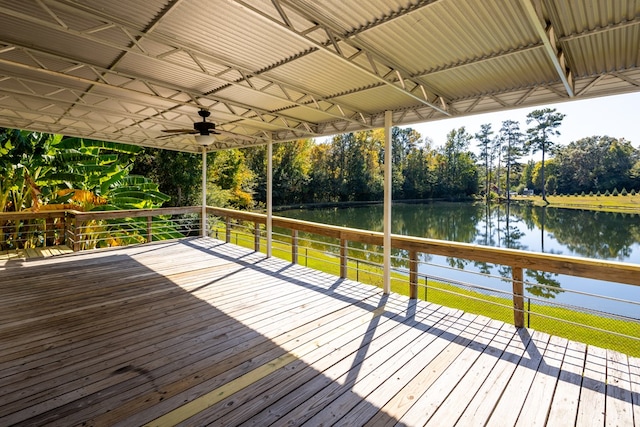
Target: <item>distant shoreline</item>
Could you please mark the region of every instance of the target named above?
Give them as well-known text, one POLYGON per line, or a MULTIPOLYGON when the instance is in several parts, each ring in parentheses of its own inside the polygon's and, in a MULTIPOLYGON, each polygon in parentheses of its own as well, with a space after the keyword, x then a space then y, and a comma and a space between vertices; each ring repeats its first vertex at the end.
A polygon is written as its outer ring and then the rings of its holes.
POLYGON ((549 204, 545 204, 540 196, 516 196, 512 197, 512 201, 519 203, 528 203, 537 206, 544 206, 554 208, 558 208, 575 209, 597 211, 627 213, 640 213, 640 194, 634 195, 598 196, 580 195, 576 196, 570 195, 556 195, 546 196, 549 204))
MULTIPOLYGON (((635 195, 615 196, 587 196, 557 195, 547 196, 548 204, 543 203, 541 196, 512 196, 511 201, 515 203, 523 203, 543 207, 572 209, 627 213, 640 213, 640 194, 635 195)), ((340 208, 382 205, 384 201, 350 201, 348 202, 335 202, 307 203, 273 206, 273 212, 298 209, 315 209, 340 208)), ((436 198, 432 199, 393 200, 393 204, 418 204, 472 202, 482 202, 481 199, 468 198, 458 199, 436 198)), ((501 199, 500 203, 506 203, 506 199, 501 199)))

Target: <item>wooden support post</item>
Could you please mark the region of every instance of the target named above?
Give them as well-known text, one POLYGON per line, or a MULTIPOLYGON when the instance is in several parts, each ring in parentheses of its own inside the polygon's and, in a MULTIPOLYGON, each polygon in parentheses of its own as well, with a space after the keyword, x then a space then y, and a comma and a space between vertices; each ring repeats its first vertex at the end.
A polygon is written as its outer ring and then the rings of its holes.
POLYGON ((147 216, 147 241, 148 243, 152 242, 152 216, 150 215, 151 216, 147 216))
POLYGON ((73 240, 73 251, 75 252, 80 251, 81 247, 80 242, 81 244, 81 231, 82 221, 78 220, 76 216, 74 223, 73 240))
POLYGON ((260 250, 260 225, 258 221, 254 222, 254 250, 257 252, 261 251, 260 250))
POLYGON ((226 228, 225 241, 226 243, 230 243, 231 239, 231 219, 228 215, 226 218, 225 216, 225 224, 226 228))
POLYGON ((348 242, 345 238, 340 238, 340 278, 347 278, 347 273, 348 271, 347 266, 348 260, 347 256, 348 248, 348 242))
POLYGON ((54 223, 55 219, 47 217, 45 220, 45 246, 51 246, 55 244, 55 228, 54 223))
POLYGON ((59 236, 57 244, 61 244, 66 245, 67 243, 67 216, 66 211, 65 214, 58 220, 62 223, 58 227, 61 231, 63 236, 59 236))
POLYGON ((298 230, 294 229, 292 229, 291 234, 291 239, 292 263, 297 265, 298 261, 298 230))
POLYGON ((524 301, 523 292, 524 294, 523 285, 523 269, 520 267, 512 267, 512 276, 513 296, 514 318, 514 325, 519 328, 524 327, 524 301))
POLYGON ((65 211, 64 218, 64 231, 63 244, 71 248, 74 247, 70 243, 70 225, 69 216, 68 212, 65 211))
POLYGON ((409 274, 410 281, 409 279, 410 285, 410 299, 417 299, 418 295, 418 255, 416 250, 410 250, 409 255, 410 260, 409 262, 410 276, 409 274))

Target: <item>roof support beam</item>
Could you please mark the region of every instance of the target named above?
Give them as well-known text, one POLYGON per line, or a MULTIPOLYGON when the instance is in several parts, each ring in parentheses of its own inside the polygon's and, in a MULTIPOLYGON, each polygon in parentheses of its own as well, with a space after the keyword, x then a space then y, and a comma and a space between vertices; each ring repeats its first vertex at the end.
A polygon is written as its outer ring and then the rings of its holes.
MULTIPOLYGON (((0 53, 0 63, 26 70, 37 71, 54 77, 63 78, 78 83, 84 84, 93 89, 103 87, 128 93, 130 97, 130 102, 139 103, 140 96, 152 98, 159 100, 161 105, 179 105, 192 106, 191 102, 181 101, 174 97, 159 96, 160 91, 154 89, 151 94, 125 86, 134 82, 142 82, 146 88, 155 87, 169 90, 176 93, 183 93, 189 95, 194 103, 209 108, 213 105, 220 104, 226 106, 227 114, 232 115, 243 121, 254 122, 258 125, 269 124, 273 121, 283 120, 287 123, 299 123, 295 126, 287 128, 291 131, 299 132, 308 136, 315 136, 315 132, 309 132, 310 126, 304 126, 300 120, 280 114, 258 109, 250 106, 237 103, 221 97, 192 92, 185 88, 170 85, 164 82, 155 82, 133 75, 97 67, 93 65, 83 63, 74 59, 39 51, 14 44, 14 48, 22 50, 32 56, 42 56, 66 62, 71 65, 64 70, 56 71, 44 67, 40 61, 33 61, 40 66, 22 64, 3 59, 0 53), (101 79, 93 80, 82 77, 72 73, 81 68, 93 70, 101 79), (127 83, 116 86, 108 83, 109 77, 116 77, 120 80, 127 79, 127 83), (233 106, 245 110, 244 114, 233 113, 233 106), (206 99, 212 101, 211 105, 202 105, 201 101, 206 99)), ((101 94, 91 91, 79 91, 75 88, 68 88, 73 92, 83 92, 97 97, 101 94)))
MULTIPOLYGON (((343 54, 338 44, 340 42, 347 42, 345 36, 337 40, 337 31, 333 31, 329 25, 322 24, 322 20, 316 16, 309 18, 303 11, 301 14, 309 19, 313 22, 320 22, 322 28, 325 32, 329 41, 328 45, 317 41, 304 31, 300 31, 291 25, 291 19, 281 17, 285 13, 280 0, 271 0, 280 14, 281 21, 265 13, 252 5, 247 3, 242 0, 234 0, 247 10, 268 21, 281 26, 286 29, 299 38, 317 49, 327 53, 337 58, 342 62, 363 73, 373 78, 377 81, 415 100, 436 110, 445 115, 450 115, 447 111, 422 96, 423 92, 419 88, 421 84, 412 80, 412 87, 403 87, 396 82, 396 72, 404 74, 402 71, 390 64, 385 63, 384 58, 377 58, 387 67, 393 71, 392 73, 385 73, 385 75, 393 75, 394 79, 386 78, 380 73, 376 72, 374 68, 367 68, 343 54), (415 89, 419 94, 412 93, 415 89), (328 46, 334 47, 333 49, 328 46)), ((376 57, 375 53, 354 45, 350 45, 362 53, 370 53, 369 57, 376 57)), ((411 80, 408 75, 404 79, 411 80)), ((296 5, 288 4, 289 8, 296 5)))
POLYGON ((130 46, 122 46, 95 36, 95 29, 90 29, 86 31, 73 31, 66 27, 63 27, 0 7, 0 12, 60 31, 65 31, 69 33, 103 45, 122 50, 124 53, 139 55, 158 60, 162 60, 178 67, 184 68, 191 72, 198 72, 230 85, 258 92, 262 95, 281 100, 286 100, 295 106, 320 112, 334 118, 348 121, 361 125, 366 125, 359 120, 360 112, 344 103, 339 104, 316 93, 311 93, 291 83, 280 80, 269 75, 269 70, 250 70, 201 50, 181 43, 174 38, 155 32, 141 32, 135 29, 130 23, 114 21, 114 17, 104 15, 103 11, 81 4, 64 0, 48 0, 58 7, 74 14, 84 14, 91 19, 97 19, 102 21, 105 28, 117 28, 125 34, 167 46, 167 51, 159 54, 153 55, 130 46), (305 94, 299 99, 308 99, 313 98, 323 102, 324 108, 316 103, 298 101, 284 95, 280 96, 270 91, 255 88, 248 79, 257 78, 268 83, 268 87, 274 86, 293 91, 305 94), (228 68, 224 72, 212 73, 202 68, 202 64, 198 64, 199 59, 205 59, 209 62, 228 68), (192 58, 195 67, 190 67, 185 64, 182 59, 176 60, 170 59, 173 54, 185 54, 192 58), (332 112, 339 106, 354 113, 344 116, 332 112), (242 76, 239 78, 230 78, 225 75, 242 76))
POLYGON ((569 97, 571 98, 575 97, 573 76, 571 72, 568 68, 565 60, 564 53, 557 47, 555 31, 553 25, 549 24, 545 27, 539 18, 532 0, 522 0, 523 7, 530 21, 541 40, 545 51, 559 77, 562 82, 569 97))
MULTIPOLYGON (((320 23, 335 50, 342 56, 350 60, 363 53, 366 55, 373 74, 381 76, 387 81, 395 84, 395 80, 388 79, 379 72, 376 62, 391 70, 387 75, 395 74, 402 89, 414 95, 416 91, 425 100, 430 102, 425 105, 432 106, 435 110, 449 116, 447 109, 447 102, 443 96, 437 93, 437 91, 421 82, 416 80, 417 76, 413 76, 411 72, 395 63, 369 44, 360 38, 359 34, 369 29, 386 23, 419 9, 432 5, 440 0, 420 0, 409 6, 405 7, 374 23, 348 32, 338 24, 330 21, 325 15, 319 14, 305 4, 289 0, 272 0, 273 3, 283 3, 293 10, 314 22, 320 23), (342 52, 336 34, 340 35, 340 42, 359 52, 351 57, 346 57, 342 52), (437 108, 436 103, 440 100, 441 109, 437 108)), ((278 10, 282 10, 281 5, 278 10)))

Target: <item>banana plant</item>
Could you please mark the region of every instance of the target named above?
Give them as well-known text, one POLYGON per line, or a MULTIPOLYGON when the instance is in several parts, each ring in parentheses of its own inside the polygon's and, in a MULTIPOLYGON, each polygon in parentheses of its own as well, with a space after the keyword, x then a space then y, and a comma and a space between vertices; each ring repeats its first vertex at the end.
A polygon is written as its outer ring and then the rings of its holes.
MULTIPOLYGON (((145 177, 129 175, 134 157, 142 151, 141 147, 102 141, 97 141, 0 128, 0 165, 4 172, 0 178, 0 205, 3 211, 31 211, 73 209, 82 211, 103 210, 144 209, 161 207, 170 197, 158 191, 158 185, 145 177)), ((92 247, 141 241, 146 233, 146 219, 132 219, 124 222, 109 221, 86 225, 84 237, 87 247, 92 247), (109 239, 101 238, 105 234, 109 234, 109 239)), ((4 243, 10 240, 17 242, 20 231, 27 224, 0 224, 6 232, 0 240, 4 243)), ((154 229, 154 239, 182 237, 170 224, 154 229)), ((37 235, 23 245, 32 246, 37 245, 37 235)))

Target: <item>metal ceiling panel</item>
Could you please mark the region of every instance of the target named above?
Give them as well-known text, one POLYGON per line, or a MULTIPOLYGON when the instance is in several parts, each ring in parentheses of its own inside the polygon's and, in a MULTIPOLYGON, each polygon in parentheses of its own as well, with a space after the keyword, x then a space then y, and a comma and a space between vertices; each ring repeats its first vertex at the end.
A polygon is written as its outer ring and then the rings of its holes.
POLYGON ((515 54, 452 68, 445 71, 430 73, 425 78, 433 85, 449 95, 453 99, 459 99, 487 94, 498 94, 521 88, 552 83, 558 79, 542 49, 538 48, 523 54, 515 54))
POLYGON ((371 128, 383 125, 384 111, 391 110, 394 124, 408 124, 451 117, 640 90, 640 0, 367 0, 155 0, 0 0, 0 125, 187 151, 199 150, 191 136, 176 135, 165 139, 164 128, 191 128, 199 108, 209 108, 218 127, 253 139, 221 138, 209 150, 257 144, 271 136, 276 142, 371 128))
POLYGON ((156 19, 165 13, 169 13, 172 6, 175 1, 157 0, 132 1, 128 0, 68 0, 63 2, 56 2, 60 6, 64 5, 81 10, 86 10, 87 12, 95 15, 96 11, 100 11, 103 15, 111 18, 115 22, 127 22, 139 28, 147 28, 154 23, 156 19))
POLYGON ((480 59, 503 52, 507 52, 537 43, 535 33, 527 23, 516 19, 521 10, 517 2, 497 2, 458 0, 456 1, 441 1, 358 35, 364 44, 374 46, 381 54, 392 62, 403 66, 413 75, 445 68, 451 65, 480 59))
POLYGON ((366 88, 377 83, 376 79, 354 69, 353 66, 326 52, 317 52, 305 56, 274 69, 269 74, 298 86, 306 88, 311 92, 321 94, 328 97, 335 96, 354 90, 366 88))
POLYGON ((309 48, 308 43, 289 36, 286 30, 273 25, 260 16, 249 12, 240 6, 225 0, 193 0, 183 3, 173 12, 169 14, 157 24, 150 36, 165 36, 174 39, 181 45, 187 45, 196 51, 211 55, 227 62, 252 70, 260 70, 273 64, 275 58, 287 58, 309 48))

